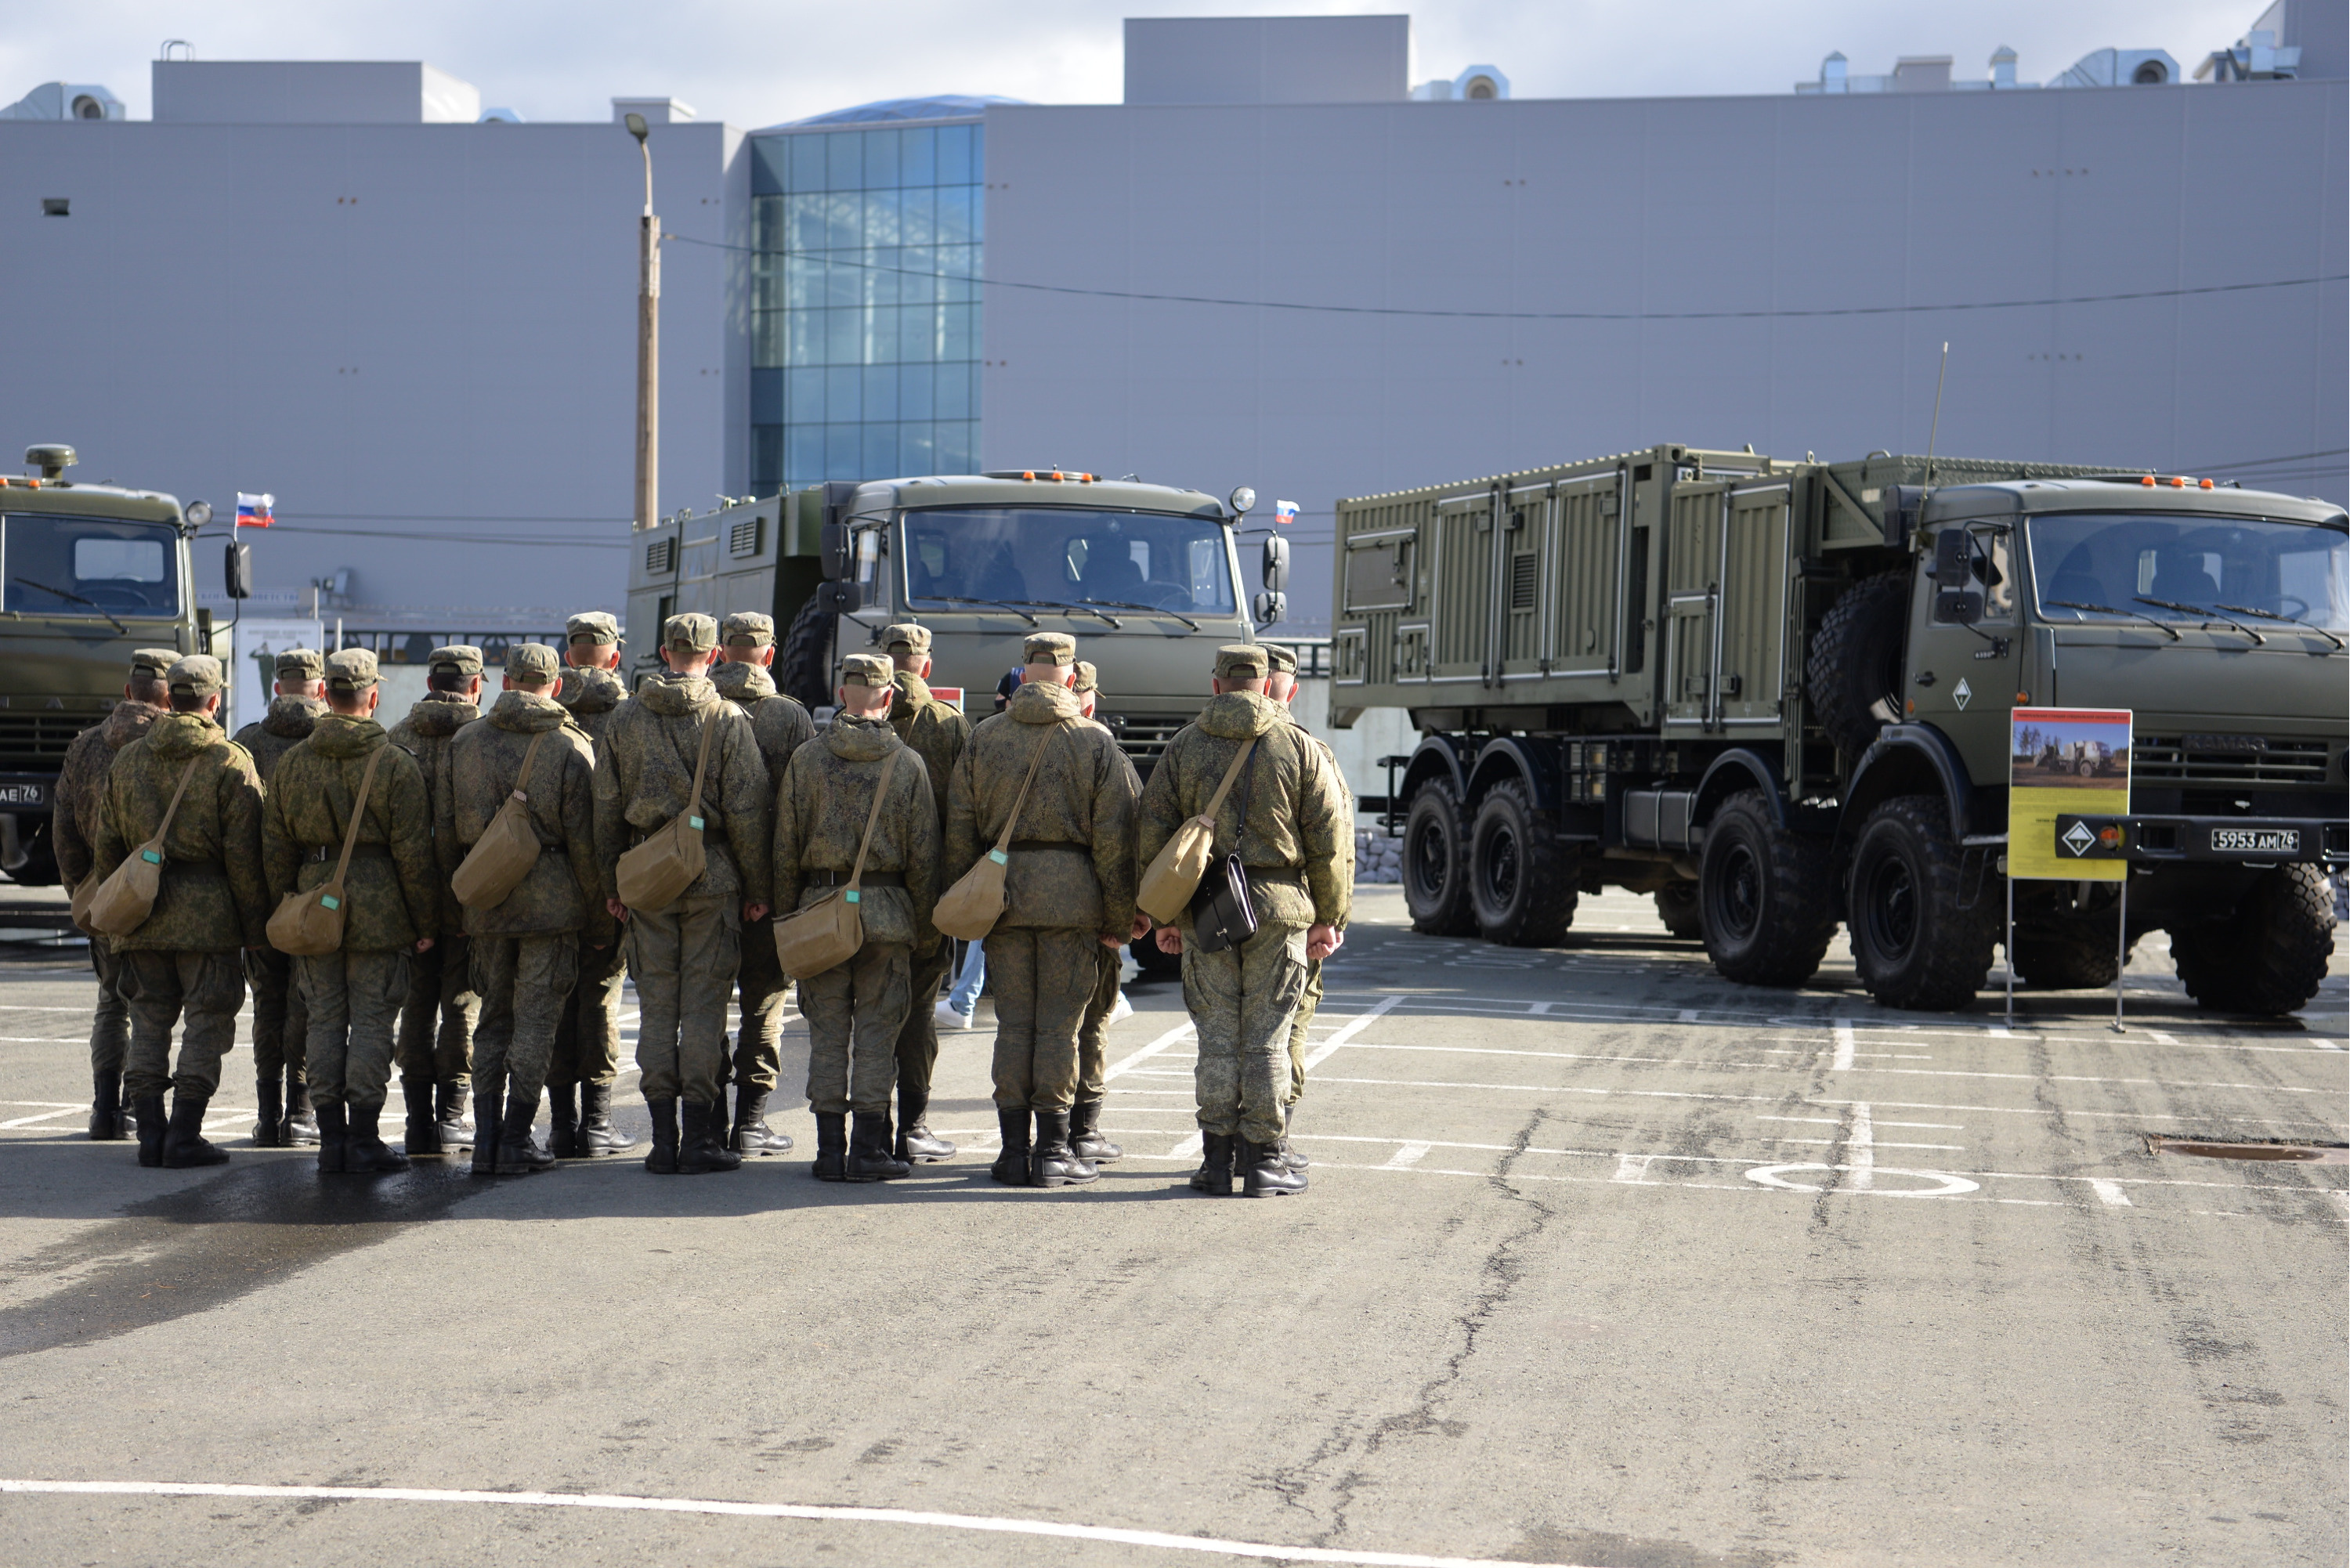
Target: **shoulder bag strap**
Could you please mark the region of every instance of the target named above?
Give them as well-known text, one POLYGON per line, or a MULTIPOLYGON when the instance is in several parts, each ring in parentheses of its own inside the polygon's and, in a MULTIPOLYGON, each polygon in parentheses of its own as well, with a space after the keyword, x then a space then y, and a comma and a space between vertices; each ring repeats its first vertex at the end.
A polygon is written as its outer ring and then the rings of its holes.
POLYGON ((542 742, 548 732, 541 731, 534 735, 527 747, 511 794, 513 799, 527 804, 528 796, 523 786, 527 782, 532 763, 542 742))
POLYGON ((1039 744, 1011 813, 993 847, 999 858, 1007 851, 1034 782, 1046 751, 1066 730, 1068 721, 1056 722, 1054 732, 1039 744))
POLYGON ((855 892, 860 888, 862 871, 895 766, 906 749, 902 742, 889 753, 876 785, 868 817, 847 885, 848 891, 855 892))
POLYGON ((191 760, 179 783, 156 831, 150 842, 156 846, 160 859, 162 843, 182 797, 188 788, 197 766, 203 759, 201 753, 191 760))
MULTIPOLYGON (((1254 774, 1253 766, 1245 766, 1252 759, 1255 742, 1253 737, 1244 747, 1235 765, 1243 765, 1238 821, 1234 841, 1230 852, 1236 859, 1240 855, 1247 827, 1247 815, 1252 799, 1254 774)), ((1210 819, 1212 823, 1216 808, 1211 807, 1210 819)))
POLYGON ((332 881, 336 887, 343 887, 349 859, 352 855, 377 767, 387 751, 391 747, 388 740, 370 753, 356 799, 332 881))
POLYGON ((723 712, 723 705, 713 703, 708 714, 702 721, 702 732, 688 805, 684 815, 691 819, 700 815, 706 764, 713 735, 723 712))
POLYGON ((1252 736, 1243 746, 1228 768, 1200 817, 1212 827, 1223 804, 1246 766, 1254 748, 1256 738, 1252 736))

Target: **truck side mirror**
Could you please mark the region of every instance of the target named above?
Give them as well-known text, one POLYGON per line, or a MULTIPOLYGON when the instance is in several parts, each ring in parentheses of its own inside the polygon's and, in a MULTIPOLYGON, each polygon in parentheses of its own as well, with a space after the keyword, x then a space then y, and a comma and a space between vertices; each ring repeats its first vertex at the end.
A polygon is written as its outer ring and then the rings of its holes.
POLYGON ((1939 588, 1935 596, 1933 618, 1937 623, 1971 626, 1981 621, 1984 615, 1984 596, 1979 591, 1970 588, 1939 588))
POLYGON ((226 546, 224 567, 224 593, 227 597, 239 600, 250 598, 254 592, 254 576, 252 546, 246 544, 233 542, 226 546))
POLYGON ((1284 619, 1286 616, 1286 593, 1276 591, 1265 591, 1255 595, 1253 604, 1253 618, 1258 626, 1268 626, 1284 619))
POLYGON ((851 531, 846 524, 827 522, 820 526, 820 554, 822 576, 828 582, 837 582, 851 576, 851 531))
POLYGON ((1269 593, 1278 594, 1284 591, 1290 563, 1290 546, 1288 538, 1274 535, 1263 541, 1261 571, 1262 587, 1269 593))
POLYGON ((1964 526, 1950 526, 1941 530, 1936 537, 1936 553, 1933 575, 1939 587, 1944 589, 1964 588, 1972 581, 1975 556, 1972 537, 1964 526))
POLYGON ((827 581, 817 587, 816 597, 820 609, 838 614, 853 614, 862 607, 862 597, 858 585, 852 581, 827 581))

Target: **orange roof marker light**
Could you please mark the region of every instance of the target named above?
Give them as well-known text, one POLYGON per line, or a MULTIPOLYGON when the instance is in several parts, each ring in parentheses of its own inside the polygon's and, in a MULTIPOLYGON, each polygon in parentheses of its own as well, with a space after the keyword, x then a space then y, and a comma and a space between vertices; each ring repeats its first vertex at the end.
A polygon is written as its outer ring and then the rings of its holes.
POLYGON ((2207 477, 2199 481, 2199 488, 2207 490, 2214 489, 2214 481, 2207 477))
POLYGON ((2183 476, 2173 476, 2169 482, 2172 488, 2184 488, 2188 482, 2183 476))
POLYGON ((2146 487, 2154 487, 2157 482, 2153 475, 2149 474, 2141 477, 2141 484, 2146 487))

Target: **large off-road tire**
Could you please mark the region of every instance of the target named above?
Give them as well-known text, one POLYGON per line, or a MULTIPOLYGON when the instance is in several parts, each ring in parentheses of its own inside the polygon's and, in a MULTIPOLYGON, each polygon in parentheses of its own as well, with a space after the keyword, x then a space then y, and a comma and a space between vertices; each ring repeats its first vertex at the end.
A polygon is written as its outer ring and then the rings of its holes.
POLYGON ((1994 897, 1980 890, 1972 909, 1960 909, 1962 850, 1950 831, 1947 806, 1938 795, 1905 795, 1885 801, 1865 821, 1855 846, 1846 896, 1847 925, 1856 970, 1863 986, 1884 1006, 1919 1011, 1953 1011, 1970 1004, 1988 975, 2002 926, 1994 897))
POLYGON ((1450 780, 1440 778, 1425 781, 1414 794, 1406 821, 1402 858, 1402 883, 1413 929, 1425 935, 1453 936, 1471 934, 1476 927, 1470 898, 1469 828, 1450 780))
POLYGON ((1698 940, 1703 937, 1702 905, 1700 883, 1693 881, 1674 882, 1656 891, 1654 898, 1659 918, 1671 936, 1683 940, 1698 940))
POLYGON ((811 709, 832 704, 834 698, 830 678, 830 656, 836 614, 821 607, 813 595, 800 607, 785 634, 773 672, 780 690, 811 709))
POLYGON ((2181 984, 2206 1010, 2271 1016, 2290 1014, 2311 1001, 2327 973, 2334 944, 2334 899, 2328 877, 2314 865, 2285 865, 2262 873, 2240 902, 2233 919, 2170 929, 2173 958, 2181 984))
POLYGON ((1847 587, 1825 617, 1811 643, 1806 660, 1806 693, 1817 717, 1839 750, 1856 760, 1873 742, 1883 725, 1898 718, 1902 711, 1904 649, 1910 587, 1908 573, 1898 571, 1863 579, 1847 587))
POLYGON ((1699 882, 1702 936, 1714 966, 1724 977, 1742 983, 1780 987, 1800 986, 1817 971, 1835 928, 1834 882, 1825 846, 1778 825, 1762 791, 1747 790, 1730 796, 1718 807, 1707 826, 1699 882))
POLYGON ((1538 947, 1556 944, 1570 927, 1578 901, 1579 854, 1575 846, 1563 844, 1534 806, 1523 783, 1513 779, 1496 783, 1479 805, 1471 838, 1470 879, 1471 901, 1479 929, 1488 941, 1509 946, 1538 947))
POLYGON ((2035 990, 2094 990, 2112 987, 2120 972, 2121 963, 2113 931, 2102 929, 2100 922, 2090 920, 2085 929, 2018 931, 2012 960, 2019 982, 2035 990))

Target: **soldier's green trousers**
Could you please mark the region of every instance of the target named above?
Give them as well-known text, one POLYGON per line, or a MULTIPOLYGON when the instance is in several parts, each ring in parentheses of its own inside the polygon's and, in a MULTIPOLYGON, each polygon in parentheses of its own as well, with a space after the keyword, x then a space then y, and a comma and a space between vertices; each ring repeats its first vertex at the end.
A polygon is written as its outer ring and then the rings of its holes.
POLYGON ((1118 995, 1123 950, 1097 946, 1099 978, 1084 1011, 1078 1039, 1078 1070, 1076 1097, 1080 1100, 1101 1100, 1106 1095, 1106 1033, 1108 1015, 1118 995))
POLYGON ((244 977, 237 951, 201 952, 135 950, 116 954, 118 989, 130 1016, 125 1064, 125 1093, 127 1096, 159 1096, 177 1087, 182 1093, 208 1098, 218 1090, 223 1059, 234 1045, 236 1015, 244 999, 244 977), (172 1060, 172 1033, 177 1023, 182 1036, 176 1068, 172 1060))
POLYGON ((576 937, 577 981, 566 1002, 556 1033, 546 1081, 558 1089, 583 1083, 607 1086, 616 1080, 619 1067, 619 1022, 626 977, 625 941, 618 938, 599 950, 581 937, 576 937))
POLYGON ((1239 948, 1209 954, 1187 941, 1181 967, 1185 998, 1199 1039, 1195 1080, 1198 1123, 1204 1133, 1229 1136, 1236 1133, 1261 1146, 1278 1142, 1285 1126, 1284 1106, 1293 1076, 1287 1052, 1291 1027, 1305 982, 1307 930, 1303 928, 1266 925, 1239 948))
POLYGON ((410 990, 401 1010, 397 1036, 396 1060, 403 1080, 468 1083, 474 1035, 482 1002, 473 985, 467 935, 444 931, 433 948, 411 958, 410 990))
POLYGON ((1077 1038, 1086 1008, 1100 983, 1097 953, 1105 950, 1093 931, 1058 929, 999 929, 986 937, 987 964, 996 1002, 997 1032, 993 1058, 994 1101, 1001 1108, 1066 1112, 1074 1102, 1077 1082, 1077 1038))
POLYGON ((338 952, 295 958, 295 982, 302 991, 309 1018, 306 1064, 314 1104, 341 1103, 362 1110, 380 1110, 387 1096, 399 1012, 411 989, 410 953, 403 950, 338 952))
POLYGON ((910 1001, 909 949, 904 944, 867 942, 853 958, 818 975, 800 979, 800 1008, 810 1028, 807 1096, 812 1112, 889 1114, 898 1067, 897 1045, 910 1001))
POLYGON ((120 961, 104 937, 93 937, 88 944, 92 968, 99 982, 97 1000, 93 1013, 89 1047, 93 1075, 121 1075, 125 1069, 130 1025, 129 1008, 118 991, 120 961))
POLYGON ((636 1053, 641 1094, 650 1101, 675 1098, 714 1105, 720 1093, 719 1074, 726 1047, 725 1015, 739 964, 740 907, 729 899, 682 898, 660 912, 632 911, 627 924, 627 964, 636 981, 639 1005, 639 1024, 636 1053))
POLYGON ((298 988, 293 984, 293 959, 273 948, 245 950, 243 966, 253 1000, 252 1044, 256 1078, 265 1082, 278 1081, 305 1082, 307 1011, 298 988))
POLYGON ((952 940, 941 938, 927 950, 910 950, 910 1004, 895 1044, 898 1079, 927 1098, 931 1085, 939 1046, 935 1005, 952 962, 952 940))
POLYGON ((737 982, 740 1017, 728 1075, 740 1092, 746 1089, 756 1095, 772 1095, 777 1084, 785 994, 790 982, 778 962, 774 941, 773 915, 742 927, 737 982))
POLYGON ((1322 961, 1308 959, 1307 975, 1289 1035, 1287 1050, 1291 1069, 1291 1082, 1284 1105, 1294 1107, 1301 1096, 1305 1082, 1305 1061, 1310 1026, 1323 996, 1322 961))
POLYGON ((577 932, 541 935, 472 937, 470 943, 471 985, 481 1000, 480 1023, 473 1036, 474 1068, 485 1085, 504 1077, 508 1095, 534 1098, 544 1088, 564 1005, 576 980, 578 957, 577 932))

